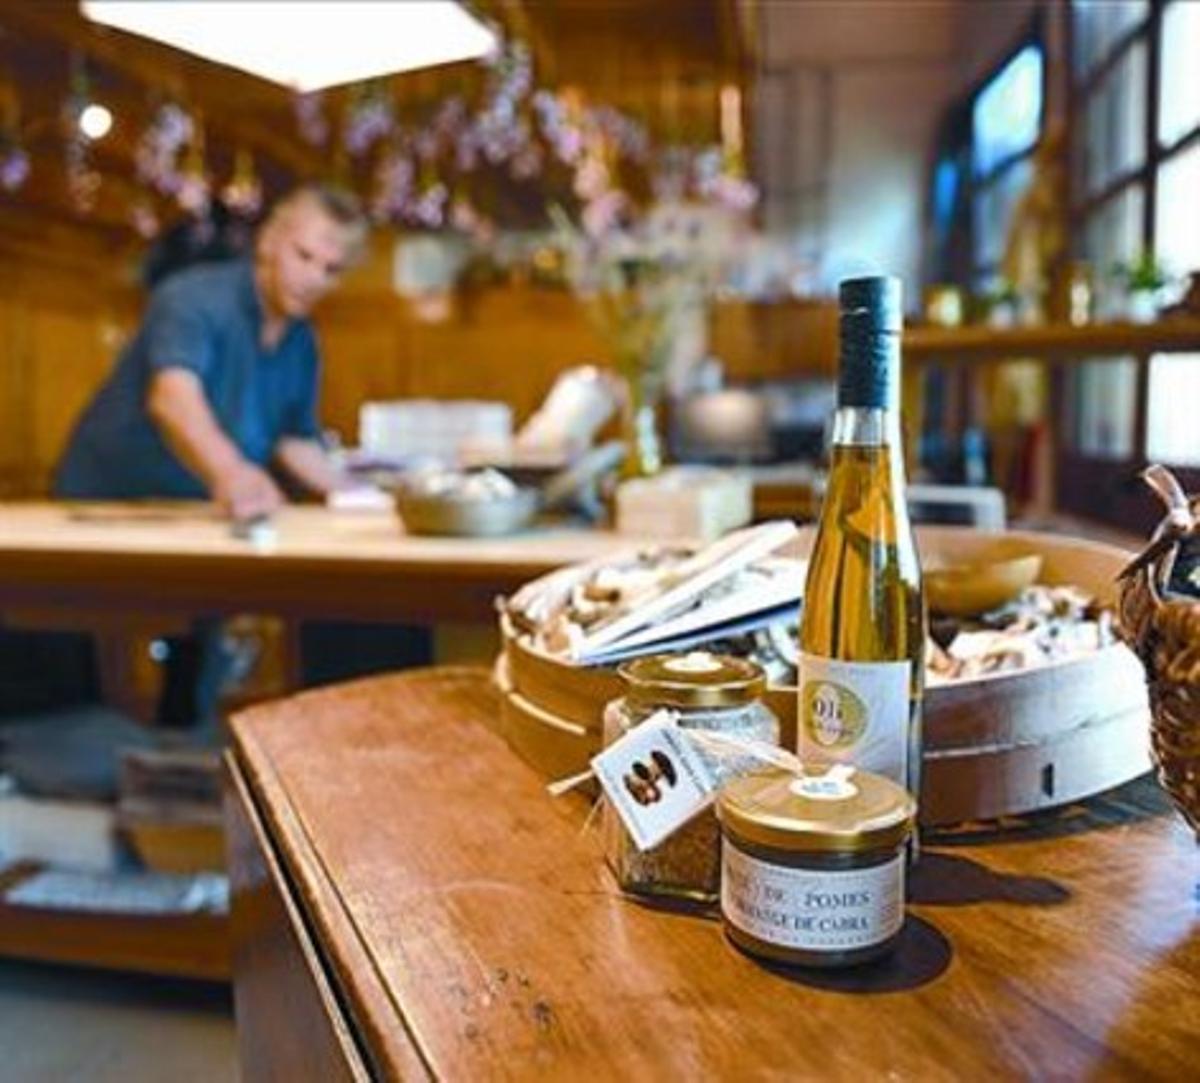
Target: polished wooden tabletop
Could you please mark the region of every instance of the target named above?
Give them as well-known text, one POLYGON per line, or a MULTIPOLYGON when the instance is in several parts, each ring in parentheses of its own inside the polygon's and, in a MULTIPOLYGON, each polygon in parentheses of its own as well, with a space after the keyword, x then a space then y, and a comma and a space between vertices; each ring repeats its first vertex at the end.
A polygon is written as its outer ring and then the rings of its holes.
POLYGON ((422 1074, 440 1078, 833 1079, 1192 1079, 1200 1062, 1200 936, 1196 843, 1148 778, 1092 801, 1026 821, 930 838, 912 885, 912 902, 900 948, 892 961, 857 971, 824 974, 768 968, 732 949, 713 915, 648 906, 621 895, 608 876, 583 798, 551 799, 542 779, 513 756, 497 731, 498 697, 481 671, 459 669, 418 671, 312 692, 247 711, 233 720, 234 761, 263 820, 369 1062, 383 1076, 422 1074))
POLYGON ((637 547, 639 539, 577 526, 538 525, 502 538, 444 538, 407 535, 398 517, 389 511, 351 512, 312 506, 288 506, 275 517, 272 531, 255 538, 238 537, 210 505, 194 503, 0 503, 0 605, 168 608, 219 612, 276 611, 399 619, 492 620, 492 599, 551 569, 637 547))

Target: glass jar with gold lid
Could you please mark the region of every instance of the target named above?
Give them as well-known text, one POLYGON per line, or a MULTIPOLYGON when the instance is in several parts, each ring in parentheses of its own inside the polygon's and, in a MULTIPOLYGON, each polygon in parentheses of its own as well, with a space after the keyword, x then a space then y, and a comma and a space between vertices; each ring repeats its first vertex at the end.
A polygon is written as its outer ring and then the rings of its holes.
MULTIPOLYGON (((702 651, 683 654, 646 656, 619 666, 626 694, 608 704, 604 716, 604 742, 607 746, 662 709, 673 711, 681 729, 713 732, 735 739, 778 745, 779 721, 762 700, 767 681, 763 669, 754 661, 702 651)), ((640 852, 607 800, 602 814, 606 857, 623 890, 644 894, 673 896, 712 902, 718 897, 720 872, 720 833, 712 808, 704 811, 656 847, 640 852)), ((726 747, 701 745, 698 750, 718 784, 760 767, 763 761, 733 745, 726 747)))
POLYGON ((718 794, 717 813, 723 833, 721 907, 727 935, 736 945, 753 954, 786 963, 822 967, 848 966, 873 960, 894 948, 904 921, 905 846, 912 829, 917 806, 905 789, 889 779, 842 764, 816 773, 799 773, 773 768, 731 782, 718 794))

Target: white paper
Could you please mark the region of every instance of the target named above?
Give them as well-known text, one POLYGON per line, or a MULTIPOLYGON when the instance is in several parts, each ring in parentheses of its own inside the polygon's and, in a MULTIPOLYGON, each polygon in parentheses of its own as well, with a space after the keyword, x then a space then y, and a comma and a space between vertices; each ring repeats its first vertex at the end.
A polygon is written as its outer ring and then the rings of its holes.
POLYGON ((623 614, 594 628, 578 645, 576 658, 599 653, 601 648, 668 617, 676 615, 703 592, 722 580, 782 547, 799 533, 793 522, 780 520, 734 532, 703 549, 678 568, 676 583, 632 612, 623 614))
POLYGON ((651 849, 713 802, 716 783, 702 756, 668 711, 659 711, 631 730, 591 760, 591 766, 606 796, 618 814, 639 850, 651 849))
POLYGON ((680 615, 660 621, 598 649, 579 651, 577 661, 587 664, 600 664, 614 657, 626 658, 656 651, 672 650, 722 634, 748 631, 798 614, 804 575, 804 563, 796 560, 775 559, 758 563, 764 574, 747 574, 744 588, 688 609, 680 615), (695 633, 706 633, 696 640, 695 633))
POLYGON ((367 484, 344 489, 333 490, 326 496, 326 504, 331 510, 342 511, 394 511, 394 499, 390 494, 378 486, 367 484))

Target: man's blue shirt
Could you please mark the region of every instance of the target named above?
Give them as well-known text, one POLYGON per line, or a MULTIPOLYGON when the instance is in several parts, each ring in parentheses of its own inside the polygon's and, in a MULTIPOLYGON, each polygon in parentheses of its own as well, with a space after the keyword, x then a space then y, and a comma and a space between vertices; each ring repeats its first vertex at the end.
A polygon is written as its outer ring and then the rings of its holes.
POLYGON ((209 404, 219 425, 249 461, 266 466, 282 437, 316 438, 319 432, 316 420, 318 357, 314 334, 308 321, 291 321, 278 347, 267 351, 261 344, 262 315, 250 260, 196 266, 172 276, 153 293, 143 323, 121 354, 108 379, 78 421, 55 477, 55 494, 66 498, 127 499, 148 497, 204 498, 205 488, 168 447, 146 411, 147 388, 154 373, 167 368, 187 368, 200 378, 209 404))

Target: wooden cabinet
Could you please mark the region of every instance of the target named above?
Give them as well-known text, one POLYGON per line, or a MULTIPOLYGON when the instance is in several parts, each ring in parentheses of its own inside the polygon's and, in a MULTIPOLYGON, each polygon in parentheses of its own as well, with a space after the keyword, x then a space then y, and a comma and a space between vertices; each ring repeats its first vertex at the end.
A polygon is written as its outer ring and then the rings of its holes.
POLYGON ((350 1022, 346 1018, 281 867, 235 761, 227 758, 226 816, 231 886, 236 901, 232 931, 235 966, 241 978, 236 988, 239 1057, 245 1080, 277 1079, 338 1081, 366 1079, 369 1075, 356 1047, 350 1022))

